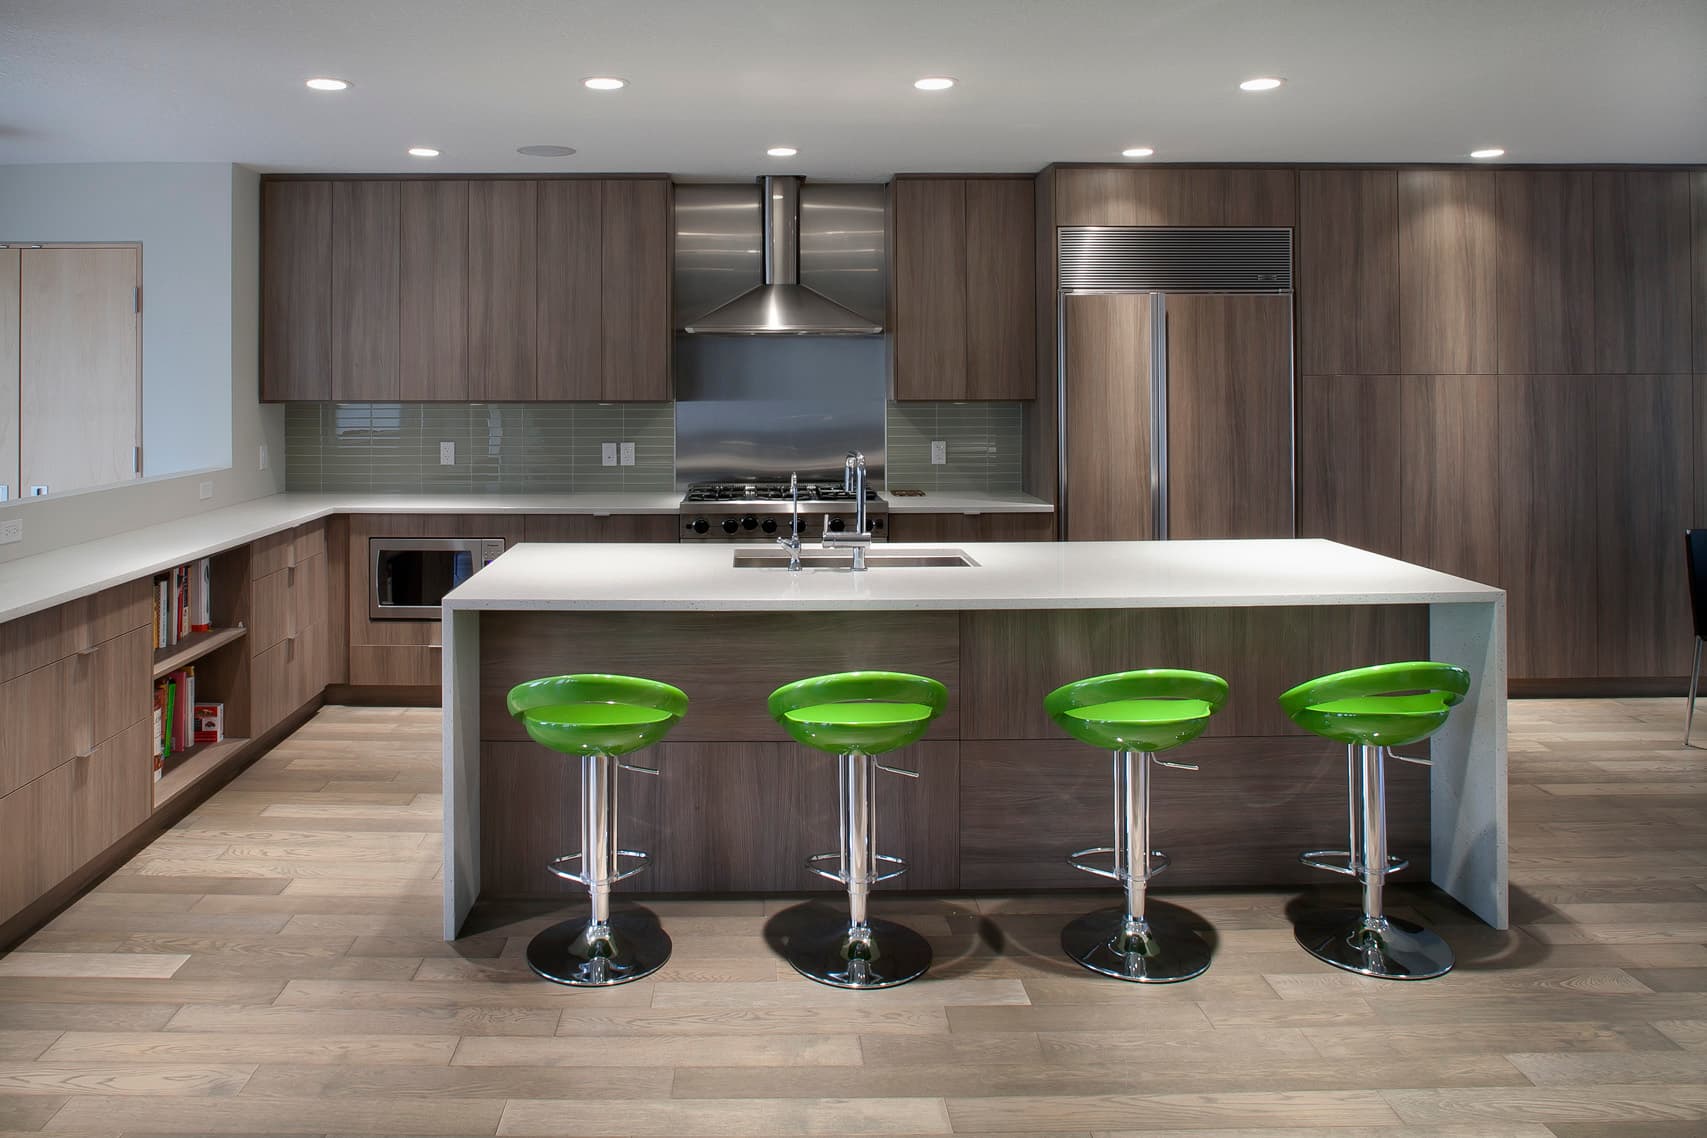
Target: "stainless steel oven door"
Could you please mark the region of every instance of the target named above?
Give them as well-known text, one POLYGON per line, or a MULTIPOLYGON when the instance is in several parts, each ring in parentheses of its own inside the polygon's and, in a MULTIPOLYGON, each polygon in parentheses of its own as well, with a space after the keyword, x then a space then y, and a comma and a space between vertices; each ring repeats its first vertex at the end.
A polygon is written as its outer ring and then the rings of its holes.
POLYGON ((411 620, 440 619, 443 597, 505 551, 503 538, 416 538, 374 537, 369 539, 369 615, 372 620, 400 619, 411 620))

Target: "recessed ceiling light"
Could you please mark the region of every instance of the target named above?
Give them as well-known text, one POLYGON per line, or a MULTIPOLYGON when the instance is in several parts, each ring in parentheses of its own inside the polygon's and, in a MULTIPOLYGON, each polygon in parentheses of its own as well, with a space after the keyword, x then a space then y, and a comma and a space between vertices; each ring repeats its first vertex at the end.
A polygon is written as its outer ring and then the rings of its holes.
POLYGON ((627 86, 627 80, 614 77, 590 77, 583 80, 583 85, 589 89, 599 91, 610 91, 619 90, 627 86))
POLYGON ((407 152, 411 156, 421 158, 432 158, 440 156, 440 151, 436 148, 420 146, 420 147, 410 147, 407 152))
POLYGON ((1255 77, 1241 82, 1239 86, 1241 90, 1249 92, 1257 92, 1273 90, 1281 86, 1284 82, 1283 78, 1273 77, 1255 77))
POLYGON ((1152 156, 1155 152, 1153 148, 1149 147, 1135 147, 1122 150, 1122 156, 1130 158, 1143 158, 1152 156))
POLYGON ((319 91, 341 91, 347 89, 351 84, 345 80, 329 77, 315 77, 307 80, 305 85, 311 89, 319 91))
POLYGON ((1474 159, 1495 159, 1505 156, 1505 149, 1495 147, 1474 150, 1470 152, 1470 157, 1474 159))
POLYGON ((916 80, 913 85, 917 89, 923 91, 937 91, 946 90, 955 86, 957 81, 953 78, 942 76, 926 77, 916 80))
POLYGON ((517 153, 532 157, 567 157, 576 154, 575 148, 559 145, 529 145, 517 148, 517 153))
POLYGON ((782 158, 792 157, 798 154, 797 148, 788 146, 769 147, 766 152, 769 157, 782 158))

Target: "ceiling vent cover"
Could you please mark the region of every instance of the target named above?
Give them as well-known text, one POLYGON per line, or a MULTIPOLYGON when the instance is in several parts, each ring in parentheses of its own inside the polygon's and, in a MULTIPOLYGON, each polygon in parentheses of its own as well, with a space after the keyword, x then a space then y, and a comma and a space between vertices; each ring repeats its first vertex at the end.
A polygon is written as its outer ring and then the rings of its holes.
POLYGON ((1058 287, 1067 290, 1121 290, 1144 291, 1280 293, 1292 291, 1292 230, 1288 228, 1228 228, 1075 226, 1059 228, 1058 287))

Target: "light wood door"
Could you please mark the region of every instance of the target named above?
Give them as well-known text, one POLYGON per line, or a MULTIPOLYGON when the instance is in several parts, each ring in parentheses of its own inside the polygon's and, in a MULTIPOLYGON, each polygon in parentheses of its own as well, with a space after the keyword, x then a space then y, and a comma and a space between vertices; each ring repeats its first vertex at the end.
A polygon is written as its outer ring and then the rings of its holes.
POLYGON ((395 401, 402 397, 401 376, 400 183, 393 181, 340 181, 333 184, 332 291, 332 399, 343 401, 395 401))
POLYGON ((261 235, 261 397, 266 401, 331 399, 332 184, 325 181, 278 181, 263 183, 261 235))
POLYGON ((469 398, 468 347, 468 261, 469 181, 410 181, 400 184, 400 382, 402 399, 414 401, 461 401, 469 398))
POLYGON ((19 382, 20 422, 30 424, 19 436, 20 475, 23 486, 46 485, 53 494, 139 478, 138 448, 141 444, 138 289, 140 285, 139 252, 134 248, 63 248, 23 250, 21 277, 19 382))
POLYGON ((1066 377, 1065 405, 1067 466, 1065 534, 1069 540, 1144 540, 1154 536, 1151 484, 1151 297, 1146 294, 1072 294, 1065 299, 1066 377))
POLYGON ((894 181, 894 280, 893 284, 894 394, 896 399, 949 400, 967 397, 967 295, 965 283, 967 248, 967 182, 960 179, 908 178, 894 181))
POLYGON ((1498 343, 1496 335, 1496 252, 1499 230, 1496 183, 1494 171, 1440 170, 1405 170, 1398 173, 1399 253, 1398 259, 1399 333, 1398 370, 1405 373, 1438 374, 1492 374, 1498 369, 1498 343))
POLYGON ((1497 175, 1500 240, 1497 252, 1497 317, 1500 373, 1520 375, 1586 373, 1594 368, 1593 212, 1591 175, 1587 172, 1503 171, 1497 175))
POLYGON ((560 180, 541 183, 539 191, 539 241, 547 255, 540 261, 538 283, 538 397, 556 400, 600 400, 605 398, 603 251, 603 186, 594 180, 560 180))
POLYGON ((1027 400, 1037 396, 1036 335, 1036 254, 1035 187, 1032 178, 981 178, 965 180, 965 261, 964 265, 966 361, 965 396, 970 399, 1027 400))
POLYGON ((19 338, 21 250, 0 248, 0 487, 4 487, 0 500, 11 500, 20 496, 19 477, 19 338))
POLYGON ((662 180, 618 179, 604 181, 602 205, 603 399, 664 401, 671 397, 671 347, 670 184, 662 180))
POLYGON ((1167 297, 1168 535, 1171 539, 1295 537, 1292 406, 1292 311, 1290 297, 1273 295, 1171 294, 1167 297))
POLYGON ((1594 328, 1597 371, 1608 373, 1687 373, 1690 369, 1690 176, 1685 173, 1618 171, 1593 174, 1594 230, 1594 328))
POLYGON ((537 182, 495 180, 470 182, 468 261, 468 326, 470 375, 469 396, 476 401, 527 401, 537 397, 537 182))
POLYGON ((1329 375, 1386 374, 1396 370, 1399 314, 1397 174, 1391 170, 1301 171, 1299 201, 1298 295, 1302 369, 1306 374, 1329 375))
POLYGON ((1299 384, 1297 482, 1299 537, 1323 537, 1390 556, 1401 556, 1404 522, 1393 506, 1401 487, 1399 381, 1393 377, 1334 375, 1304 377, 1299 384))

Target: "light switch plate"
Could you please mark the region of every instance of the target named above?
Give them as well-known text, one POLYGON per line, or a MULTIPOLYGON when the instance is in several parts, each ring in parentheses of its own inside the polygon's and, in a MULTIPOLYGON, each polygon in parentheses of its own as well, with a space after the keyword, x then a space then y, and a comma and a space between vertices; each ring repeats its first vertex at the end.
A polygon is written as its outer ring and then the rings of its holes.
POLYGON ((446 440, 439 443, 439 465, 455 465, 455 441, 446 440))
POLYGON ((49 488, 47 484, 32 484, 29 488, 29 496, 34 497, 46 496, 49 492, 49 488))
POLYGON ((0 544, 8 544, 20 542, 23 536, 23 518, 11 518, 0 521, 0 544))
POLYGON ((933 440, 930 444, 930 463, 934 465, 942 465, 947 463, 947 444, 945 440, 933 440))
POLYGON ((603 442, 601 446, 601 464, 608 467, 618 465, 618 444, 614 442, 603 442))
POLYGON ((0 502, 4 502, 10 499, 10 488, 9 484, 0 484, 0 502))
POLYGON ((620 445, 620 466, 634 466, 636 461, 635 444, 632 442, 622 442, 620 445))
POLYGON ((211 481, 201 481, 198 487, 199 500, 210 500, 214 495, 214 483, 211 481))
POLYGON ((258 446, 258 469, 263 471, 267 469, 269 459, 267 446, 264 443, 258 446))

